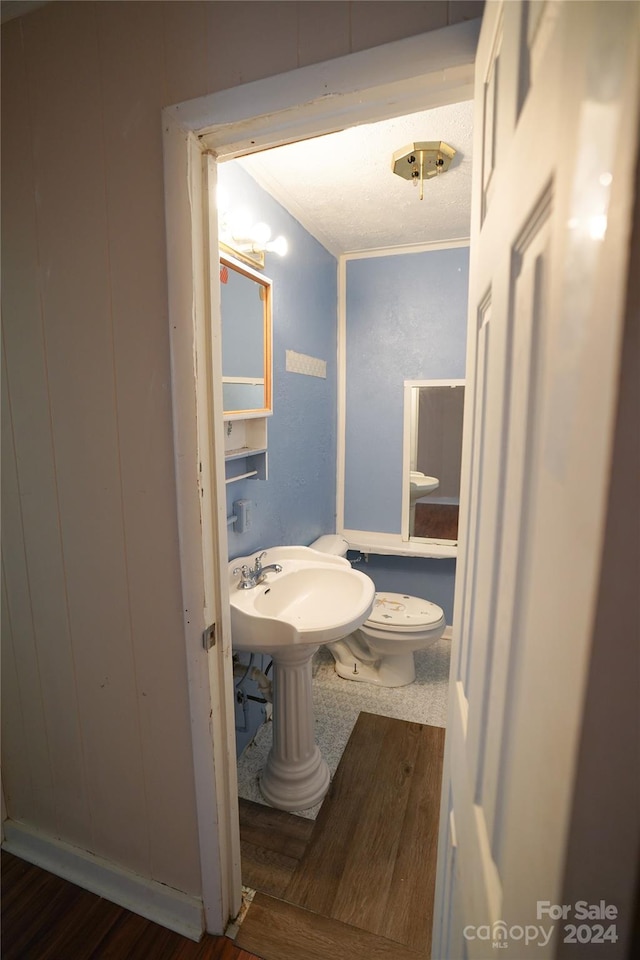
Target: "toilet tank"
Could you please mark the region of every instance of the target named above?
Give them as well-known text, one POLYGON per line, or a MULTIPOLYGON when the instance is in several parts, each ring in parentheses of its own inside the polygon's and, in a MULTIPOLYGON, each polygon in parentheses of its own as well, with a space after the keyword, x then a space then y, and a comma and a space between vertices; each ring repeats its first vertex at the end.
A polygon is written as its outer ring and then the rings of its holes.
POLYGON ((345 557, 348 549, 348 543, 344 538, 336 534, 323 535, 310 544, 310 548, 314 549, 320 552, 345 557))

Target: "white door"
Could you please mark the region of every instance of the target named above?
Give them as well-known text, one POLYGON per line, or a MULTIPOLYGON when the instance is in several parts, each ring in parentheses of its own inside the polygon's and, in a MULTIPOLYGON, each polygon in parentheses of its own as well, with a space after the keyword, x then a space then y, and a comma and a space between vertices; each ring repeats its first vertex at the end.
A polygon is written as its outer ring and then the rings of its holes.
MULTIPOLYGON (((479 43, 476 70, 476 139, 465 432, 459 563, 432 958, 553 956, 566 931, 550 904, 560 904, 583 697, 592 635, 604 523, 622 332, 638 115, 638 3, 530 2, 488 3, 479 43)), ((572 904, 566 922, 576 919, 572 904)))

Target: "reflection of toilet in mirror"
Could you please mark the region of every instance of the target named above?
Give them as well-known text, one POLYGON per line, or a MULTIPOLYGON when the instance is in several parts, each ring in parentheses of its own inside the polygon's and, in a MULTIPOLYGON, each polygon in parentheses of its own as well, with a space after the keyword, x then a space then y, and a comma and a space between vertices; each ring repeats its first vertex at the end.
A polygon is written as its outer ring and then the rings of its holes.
MULTIPOLYGON (((371 615, 361 627, 342 639, 326 645, 334 657, 336 673, 345 679, 367 682, 388 687, 402 686, 413 682, 415 678, 414 652, 429 647, 441 637, 446 625, 444 611, 435 603, 408 595, 386 592, 377 592, 371 615)), ((315 550, 346 556, 348 543, 339 535, 325 535, 309 545, 315 550)))

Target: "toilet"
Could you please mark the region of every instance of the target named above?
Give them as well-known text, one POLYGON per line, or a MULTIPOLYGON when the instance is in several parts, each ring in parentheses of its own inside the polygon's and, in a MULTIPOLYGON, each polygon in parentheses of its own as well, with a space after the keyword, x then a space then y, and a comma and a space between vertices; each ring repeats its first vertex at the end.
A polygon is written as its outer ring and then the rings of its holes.
MULTIPOLYGON (((429 647, 442 636, 446 625, 443 609, 432 602, 408 595, 382 591, 376 593, 373 611, 362 626, 344 638, 326 645, 334 657, 336 671, 341 678, 392 687, 410 684, 415 680, 414 652, 429 647)), ((311 548, 322 552, 346 557, 348 543, 338 535, 325 535, 310 544, 311 548)))

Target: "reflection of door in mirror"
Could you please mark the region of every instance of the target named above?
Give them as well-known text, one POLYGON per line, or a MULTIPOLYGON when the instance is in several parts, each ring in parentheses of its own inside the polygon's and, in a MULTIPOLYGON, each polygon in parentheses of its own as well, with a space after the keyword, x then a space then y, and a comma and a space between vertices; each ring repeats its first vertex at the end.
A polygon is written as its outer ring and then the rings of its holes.
POLYGON ((458 525, 464 396, 464 383, 458 382, 436 383, 413 387, 411 429, 412 444, 411 457, 411 498, 409 538, 449 541, 458 541, 458 525))
POLYGON ((270 299, 271 281, 230 257, 221 256, 220 263, 222 334, 223 406, 224 415, 266 414, 271 408, 271 304, 270 299))

